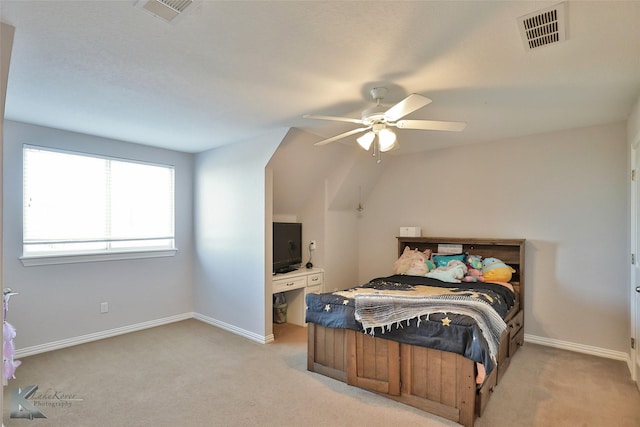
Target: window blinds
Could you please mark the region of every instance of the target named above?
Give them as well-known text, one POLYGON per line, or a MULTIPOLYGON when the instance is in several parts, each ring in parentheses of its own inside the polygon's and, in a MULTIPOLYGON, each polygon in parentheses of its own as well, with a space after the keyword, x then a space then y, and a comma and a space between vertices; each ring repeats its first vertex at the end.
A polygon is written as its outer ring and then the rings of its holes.
POLYGON ((24 256, 46 254, 68 254, 174 248, 174 168, 170 166, 145 163, 25 145, 23 149, 23 248, 24 256))

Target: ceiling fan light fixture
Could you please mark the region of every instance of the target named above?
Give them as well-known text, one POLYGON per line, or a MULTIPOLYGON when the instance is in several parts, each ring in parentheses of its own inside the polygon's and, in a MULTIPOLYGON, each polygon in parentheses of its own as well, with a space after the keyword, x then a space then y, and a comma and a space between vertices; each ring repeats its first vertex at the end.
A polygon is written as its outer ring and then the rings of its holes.
POLYGON ((378 132, 378 138, 379 148, 381 152, 385 152, 390 150, 395 147, 396 143, 396 135, 393 131, 388 128, 384 128, 378 132))
POLYGON ((375 134, 371 131, 370 131, 357 138, 358 143, 365 151, 369 150, 375 137, 375 134))
POLYGON ((467 124, 463 122, 452 122, 432 120, 408 120, 403 118, 431 103, 431 99, 419 94, 413 93, 389 108, 381 102, 387 92, 386 87, 373 87, 370 92, 372 97, 376 104, 375 106, 364 110, 360 119, 321 115, 306 115, 302 117, 309 118, 354 123, 365 126, 344 132, 338 135, 316 142, 316 146, 323 145, 357 134, 364 132, 361 136, 356 138, 358 143, 364 150, 369 151, 373 147, 373 156, 377 158, 379 164, 381 160, 380 154, 391 150, 397 147, 396 135, 389 127, 395 127, 403 129, 433 130, 442 131, 462 131, 467 124))

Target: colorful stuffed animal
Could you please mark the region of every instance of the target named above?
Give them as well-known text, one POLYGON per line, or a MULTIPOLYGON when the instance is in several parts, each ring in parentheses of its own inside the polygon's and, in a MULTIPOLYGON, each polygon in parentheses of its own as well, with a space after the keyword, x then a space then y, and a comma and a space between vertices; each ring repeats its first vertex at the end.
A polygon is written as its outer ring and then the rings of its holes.
POLYGON ((3 291, 3 363, 2 371, 4 385, 8 379, 15 378, 15 370, 22 362, 18 360, 14 360, 15 350, 14 342, 13 341, 16 336, 16 330, 11 324, 6 321, 8 309, 8 305, 10 297, 17 294, 17 292, 13 292, 10 288, 5 288, 3 291))
POLYGON ((466 259, 467 267, 470 269, 482 270, 482 257, 479 255, 468 255, 466 259))
POLYGON ((394 274, 402 274, 419 276, 423 276, 433 268, 433 264, 429 259, 432 252, 428 249, 423 252, 416 250, 412 250, 407 246, 400 257, 395 261, 393 269, 394 274))
POLYGON ((15 350, 13 339, 15 338, 16 334, 15 328, 9 323, 5 321, 3 324, 3 335, 4 339, 3 346, 3 377, 5 381, 9 379, 15 379, 15 373, 16 369, 22 362, 18 360, 14 360, 15 350))
POLYGON ((500 260, 496 258, 491 257, 489 258, 485 258, 482 262, 482 270, 485 281, 508 282, 510 281, 515 270, 500 260))
POLYGON ((464 282, 484 282, 484 277, 482 271, 482 257, 479 255, 468 255, 466 259, 466 264, 468 269, 467 273, 463 279, 464 282))
POLYGON ((485 280, 482 271, 478 269, 472 268, 468 268, 467 274, 464 276, 463 281, 466 282, 484 282, 485 280))
POLYGON ((465 276, 467 272, 467 268, 465 264, 461 261, 457 260, 452 260, 448 262, 447 267, 439 267, 429 272, 424 276, 437 279, 447 282, 454 283, 460 283, 465 276))

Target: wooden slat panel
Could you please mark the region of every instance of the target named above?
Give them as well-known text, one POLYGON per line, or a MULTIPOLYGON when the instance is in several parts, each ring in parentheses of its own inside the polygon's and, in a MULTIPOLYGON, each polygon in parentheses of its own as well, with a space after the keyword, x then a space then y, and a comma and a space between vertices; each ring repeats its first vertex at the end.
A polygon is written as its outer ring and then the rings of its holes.
POLYGON ((373 361, 375 372, 373 375, 373 378, 384 381, 388 381, 389 377, 389 367, 390 357, 389 351, 391 346, 389 345, 391 342, 386 340, 374 339, 375 351, 373 356, 373 361))
POLYGON ((401 394, 410 394, 413 387, 411 372, 412 356, 412 350, 413 346, 406 344, 400 344, 400 354, 401 394))
POLYGON ((399 343, 352 332, 348 337, 347 344, 348 348, 347 383, 372 391, 389 395, 400 395, 400 347, 399 343))
POLYGON ((427 399, 436 401, 440 401, 441 395, 441 382, 442 378, 441 373, 441 359, 442 351, 427 349, 427 399))
POLYGON ((345 331, 343 330, 335 330, 336 332, 334 336, 334 350, 336 356, 334 360, 334 366, 335 368, 346 372, 347 361, 345 331), (340 331, 340 333, 337 332, 340 331))
POLYGON ((317 326, 316 329, 315 336, 316 350, 315 357, 315 361, 323 365, 327 365, 327 360, 326 353, 327 355, 327 350, 325 346, 325 336, 327 329, 323 327, 317 326))
POLYGON ((314 371, 315 358, 316 348, 315 344, 316 334, 315 335, 316 329, 315 324, 309 323, 307 331, 307 346, 308 344, 307 353, 307 369, 310 371, 314 371))
POLYGON ((362 377, 366 378, 377 379, 377 371, 376 366, 377 356, 377 352, 382 350, 381 348, 377 348, 376 342, 373 338, 369 336, 363 335, 363 341, 364 351, 362 357, 358 361, 359 364, 362 364, 363 368, 363 373, 362 377))
POLYGON ((323 356, 323 360, 327 366, 335 367, 335 359, 336 357, 335 352, 334 341, 335 337, 336 329, 330 328, 322 328, 326 331, 323 335, 324 342, 323 340, 325 351, 323 356))
POLYGON ((347 352, 348 356, 347 363, 347 383, 351 385, 357 385, 358 372, 357 371, 358 367, 357 360, 357 350, 358 352, 357 337, 355 331, 349 330, 347 333, 347 352))
POLYGON ((398 400, 413 406, 455 421, 459 420, 461 411, 457 408, 458 402, 458 355, 453 353, 439 351, 422 347, 403 344, 401 349, 402 383, 402 395, 398 400), (438 398, 433 391, 433 382, 440 384, 435 388, 440 390, 438 398), (436 366, 440 367, 439 374, 436 374, 436 370, 431 366, 434 361, 436 366))
POLYGON ((457 375, 456 354, 448 352, 443 352, 442 357, 441 372, 442 378, 441 380, 442 384, 441 397, 440 402, 449 406, 455 406, 457 401, 457 386, 456 381, 457 375))
POLYGON ((388 360, 387 375, 388 389, 387 393, 394 396, 399 396, 401 384, 400 381, 400 343, 391 340, 388 345, 388 360))
POLYGON ((476 389, 475 378, 475 362, 460 355, 456 355, 456 362, 458 374, 457 391, 457 402, 456 406, 460 409, 460 419, 456 421, 466 427, 472 427, 474 422, 475 414, 476 389))
POLYGON ((368 344, 365 340, 365 336, 361 334, 356 334, 356 353, 357 357, 355 360, 356 367, 357 377, 361 378, 365 377, 364 359, 368 344))
POLYGON ((358 350, 357 355, 358 370, 357 370, 359 378, 365 378, 388 381, 388 345, 389 341, 383 339, 379 339, 369 336, 360 334, 357 340, 357 342, 363 351, 358 350))
POLYGON ((427 352, 427 348, 414 346, 412 350, 411 366, 412 388, 410 392, 413 395, 423 398, 427 398, 428 388, 426 374, 428 365, 427 352))
MULTIPOLYGON (((345 342, 346 338, 344 331, 339 329, 334 330, 326 328, 310 323, 308 325, 308 342, 307 365, 308 370, 314 372, 336 379, 340 381, 347 382, 346 364, 346 352, 340 353, 339 352, 331 357, 325 357, 324 340, 318 342, 319 336, 325 337, 329 334, 333 334, 335 343, 345 342), (338 363, 326 365, 328 359, 334 360, 338 363), (320 362, 321 358, 325 361, 320 362)), ((346 345, 342 344, 343 348, 346 345)))
POLYGON ((346 356, 344 352, 345 330, 339 329, 326 328, 321 326, 310 323, 307 327, 308 329, 308 367, 312 363, 318 364, 329 367, 344 370, 346 365, 346 356))

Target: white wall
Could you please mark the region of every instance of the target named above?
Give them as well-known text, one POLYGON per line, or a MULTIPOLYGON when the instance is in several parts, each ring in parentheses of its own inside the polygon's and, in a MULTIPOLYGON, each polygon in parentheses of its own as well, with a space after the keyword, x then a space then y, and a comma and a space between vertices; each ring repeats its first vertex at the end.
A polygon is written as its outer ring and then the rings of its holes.
POLYGON ((287 221, 298 221, 303 223, 303 264, 309 260, 308 243, 312 240, 317 240, 317 250, 312 253, 313 266, 325 269, 325 289, 330 290, 352 286, 357 276, 357 229, 355 222, 355 208, 357 204, 357 181, 362 179, 367 183, 376 181, 360 173, 363 169, 359 164, 362 158, 360 149, 341 143, 318 146, 313 144, 323 138, 298 129, 291 128, 268 164, 268 168, 273 171, 273 217, 287 221), (350 211, 343 210, 348 206, 350 211))
POLYGON ((266 214, 267 203, 265 196, 270 191, 267 187, 270 177, 265 167, 286 133, 286 129, 261 136, 253 141, 217 148, 197 155, 195 166, 195 232, 196 252, 194 285, 195 310, 200 319, 233 331, 256 341, 266 341, 271 333, 271 323, 266 321, 268 307, 272 306, 271 293, 267 291, 266 281, 271 279, 271 254, 267 252, 265 239, 267 225, 264 216, 271 217, 271 213, 266 214))
POLYGON ((360 220, 359 237, 360 282, 390 273, 397 249, 396 238, 400 226, 422 226, 423 235, 440 236, 526 238, 526 334, 627 353, 629 338, 628 284, 629 280, 628 226, 629 221, 627 149, 625 124, 587 128, 429 152, 423 154, 394 158, 367 201, 366 215, 360 220))
POLYGON ((639 96, 630 114, 629 118, 627 122, 627 138, 630 146, 636 147, 640 141, 640 96, 639 96))
POLYGON ((358 282, 358 222, 360 217, 355 209, 347 211, 328 211, 326 215, 325 232, 325 237, 324 241, 325 249, 324 256, 326 268, 325 271, 325 291, 329 292, 340 289, 346 289, 362 283, 358 282))
POLYGON ((18 332, 15 342, 18 349, 43 345, 179 315, 189 314, 193 311, 192 282, 193 260, 192 193, 193 155, 11 121, 5 121, 4 134, 4 220, 3 224, 4 266, 4 285, 12 288, 20 294, 13 298, 9 317, 18 332), (158 163, 175 165, 176 244, 178 251, 175 257, 24 267, 19 260, 22 250, 22 146, 25 143, 158 163), (109 314, 100 314, 100 302, 109 302, 109 314))

